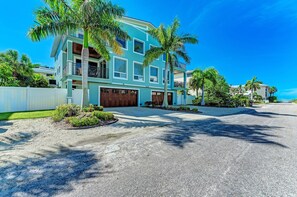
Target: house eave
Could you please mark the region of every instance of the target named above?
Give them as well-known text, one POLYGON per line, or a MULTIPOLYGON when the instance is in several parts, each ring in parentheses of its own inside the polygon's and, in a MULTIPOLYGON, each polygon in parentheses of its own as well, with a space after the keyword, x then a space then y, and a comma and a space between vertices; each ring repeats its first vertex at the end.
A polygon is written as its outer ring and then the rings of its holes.
POLYGON ((55 57, 59 44, 61 40, 62 36, 56 36, 54 40, 53 45, 51 51, 50 57, 55 57))

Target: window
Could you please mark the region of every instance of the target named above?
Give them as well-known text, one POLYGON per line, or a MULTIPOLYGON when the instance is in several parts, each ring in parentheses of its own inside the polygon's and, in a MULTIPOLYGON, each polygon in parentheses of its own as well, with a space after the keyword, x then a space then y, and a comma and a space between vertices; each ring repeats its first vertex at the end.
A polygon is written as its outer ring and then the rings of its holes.
POLYGON ((98 75, 98 64, 95 62, 93 62, 89 61, 88 76, 91 77, 97 77, 98 75))
POLYGON ((165 52, 162 56, 163 61, 166 62, 166 55, 165 52))
POLYGON ((78 35, 78 38, 83 39, 84 35, 82 33, 78 33, 77 37, 78 35))
POLYGON ((135 62, 134 65, 134 74, 133 78, 134 77, 133 79, 136 81, 142 81, 143 83, 144 79, 144 69, 142 64, 138 63, 135 62))
POLYGON ((127 49, 127 41, 124 39, 118 38, 117 36, 116 40, 121 46, 122 48, 127 49))
POLYGON ((80 59, 76 59, 76 63, 74 69, 74 75, 78 75, 81 76, 82 74, 82 63, 80 59))
POLYGON ((158 79, 158 68, 156 67, 151 66, 150 69, 150 82, 153 83, 158 83, 159 82, 158 79))
MULTIPOLYGON (((168 70, 167 77, 167 82, 168 80, 167 84, 171 83, 170 82, 170 73, 168 70)), ((163 85, 165 82, 165 69, 163 69, 163 85)))
POLYGON ((124 59, 114 58, 114 77, 117 78, 127 79, 127 60, 124 59))
POLYGON ((135 53, 144 54, 144 42, 139 40, 134 39, 134 51, 135 53))

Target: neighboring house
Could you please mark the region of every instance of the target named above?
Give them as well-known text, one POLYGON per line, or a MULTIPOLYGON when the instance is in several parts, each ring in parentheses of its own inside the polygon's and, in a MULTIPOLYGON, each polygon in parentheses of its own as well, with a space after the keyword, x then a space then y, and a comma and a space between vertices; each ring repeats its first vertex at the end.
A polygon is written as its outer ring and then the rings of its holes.
MULTIPOLYGON (((269 94, 268 89, 269 91, 269 86, 264 84, 260 84, 260 89, 259 89, 256 91, 254 92, 257 93, 259 95, 264 99, 262 100, 268 100, 269 94)), ((242 88, 244 92, 243 93, 244 95, 249 96, 251 95, 251 91, 247 91, 244 89, 244 85, 242 85, 242 88)), ((239 87, 239 85, 231 85, 231 92, 233 88, 234 89, 235 89, 239 87)))
MULTIPOLYGON (((182 84, 184 81, 183 75, 179 73, 180 74, 176 74, 175 79, 175 83, 177 87, 177 84, 182 84)), ((195 70, 189 70, 191 71, 186 71, 186 75, 187 77, 186 79, 187 87, 189 87, 189 83, 192 77, 193 71, 195 70)), ((196 97, 197 95, 196 91, 191 89, 188 90, 188 95, 190 95, 196 97)), ((199 88, 198 93, 199 96, 200 94, 201 96, 202 92, 199 88)))
MULTIPOLYGON (((164 90, 165 62, 162 56, 147 67, 143 67, 142 63, 144 59, 145 52, 150 48, 158 45, 158 42, 147 33, 147 29, 155 28, 151 23, 133 18, 125 17, 119 20, 123 30, 127 32, 132 40, 125 40, 117 39, 123 49, 123 55, 117 55, 110 50, 110 61, 104 60, 94 49, 90 47, 89 69, 88 74, 89 99, 91 104, 107 107, 130 106, 144 106, 146 101, 152 101, 161 105, 163 101, 164 90)), ((58 87, 67 88, 68 96, 68 102, 72 103, 72 89, 81 89, 82 85, 81 53, 83 33, 77 32, 61 36, 56 37, 53 44, 51 55, 55 60, 55 64, 56 78, 58 87)), ((186 80, 186 66, 180 63, 169 76, 168 95, 169 104, 174 105, 177 103, 177 90, 186 91, 185 84, 181 87, 180 86, 174 87, 174 81, 175 75, 182 73, 186 80)))
POLYGON ((55 69, 51 67, 40 66, 40 67, 33 68, 33 71, 36 73, 41 74, 45 76, 49 83, 49 86, 56 87, 55 73, 55 69))

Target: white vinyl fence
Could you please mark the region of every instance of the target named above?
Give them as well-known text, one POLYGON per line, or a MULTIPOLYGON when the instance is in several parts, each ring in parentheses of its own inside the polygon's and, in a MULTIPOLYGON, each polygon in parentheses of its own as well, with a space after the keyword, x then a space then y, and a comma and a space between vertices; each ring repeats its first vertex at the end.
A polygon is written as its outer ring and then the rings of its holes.
MULTIPOLYGON (((177 105, 184 105, 185 104, 184 95, 178 94, 177 97, 177 105)), ((193 104, 193 102, 192 102, 195 98, 195 96, 187 95, 186 104, 189 105, 193 104)))
POLYGON ((41 110, 54 109, 61 104, 65 104, 67 101, 66 97, 67 97, 67 89, 47 88, 40 88, 18 87, 0 87, 0 113, 3 112, 27 111, 41 110))

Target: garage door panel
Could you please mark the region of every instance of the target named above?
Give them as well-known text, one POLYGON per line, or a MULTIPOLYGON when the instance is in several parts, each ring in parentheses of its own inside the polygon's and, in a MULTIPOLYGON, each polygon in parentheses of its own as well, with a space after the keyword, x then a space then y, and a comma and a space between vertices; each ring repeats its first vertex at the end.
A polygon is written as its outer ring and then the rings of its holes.
POLYGON ((138 91, 134 90, 124 89, 106 88, 101 88, 100 95, 100 104, 105 107, 123 107, 134 106, 138 106, 138 91))

